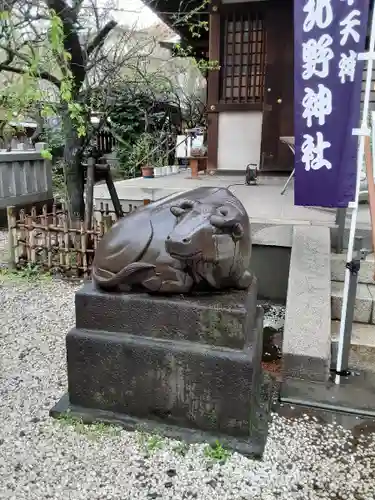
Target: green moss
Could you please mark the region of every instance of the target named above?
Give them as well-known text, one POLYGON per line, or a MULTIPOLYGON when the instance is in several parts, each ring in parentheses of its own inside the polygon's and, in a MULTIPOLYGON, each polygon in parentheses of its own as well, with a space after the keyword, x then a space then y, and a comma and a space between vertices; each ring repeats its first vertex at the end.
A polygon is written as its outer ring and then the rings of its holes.
POLYGON ((241 326, 236 318, 222 312, 223 311, 206 310, 201 313, 201 322, 203 334, 203 339, 207 342, 213 345, 221 345, 226 344, 228 339, 242 339, 242 330, 241 326))

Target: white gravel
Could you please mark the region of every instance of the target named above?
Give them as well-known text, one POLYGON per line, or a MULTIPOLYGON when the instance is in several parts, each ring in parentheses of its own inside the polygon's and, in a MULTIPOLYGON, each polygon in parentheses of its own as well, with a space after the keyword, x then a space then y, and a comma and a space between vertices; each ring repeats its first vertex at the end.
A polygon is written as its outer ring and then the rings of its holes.
POLYGON ((285 306, 281 305, 271 304, 267 302, 262 303, 264 310, 264 319, 263 324, 264 328, 269 326, 277 331, 282 331, 284 327, 285 319, 285 313, 286 311, 285 306))
POLYGON ((8 241, 8 232, 4 230, 0 230, 0 267, 7 262, 7 257, 8 251, 7 247, 8 241))
POLYGON ((73 500, 180 499, 234 500, 311 499, 373 500, 375 496, 375 439, 357 443, 346 430, 332 426, 321 426, 313 420, 305 418, 294 422, 274 415, 263 462, 252 461, 237 454, 231 455, 224 464, 205 456, 205 445, 191 446, 185 456, 181 452, 185 449, 177 442, 124 431, 114 432, 109 428, 96 427, 95 432, 67 421, 55 421, 48 416, 49 410, 66 389, 65 349, 64 338, 67 331, 74 323, 74 285, 62 281, 26 283, 19 281, 0 284, 0 499, 24 500, 65 499, 73 500))

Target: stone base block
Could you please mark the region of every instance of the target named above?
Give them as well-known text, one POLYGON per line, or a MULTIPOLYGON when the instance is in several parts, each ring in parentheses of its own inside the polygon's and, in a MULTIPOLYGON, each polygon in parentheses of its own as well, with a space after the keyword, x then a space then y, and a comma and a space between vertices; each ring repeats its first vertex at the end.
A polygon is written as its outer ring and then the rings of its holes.
MULTIPOLYGON (((166 419, 171 423, 189 426, 204 430, 222 430, 237 435, 248 435, 254 404, 256 387, 260 379, 260 368, 253 364, 260 366, 260 352, 250 349, 240 351, 183 341, 156 339, 112 332, 74 329, 67 334, 68 384, 71 404, 119 413, 127 413, 141 418, 156 417, 166 419)), ((262 314, 259 310, 258 325, 262 325, 262 314)))
POLYGON ((51 413, 56 415, 69 408, 82 417, 107 421, 120 420, 125 427, 132 427, 131 422, 150 422, 165 429, 171 429, 183 438, 186 433, 192 436, 222 436, 221 441, 229 439, 234 441, 232 446, 239 450, 246 446, 248 454, 260 455, 264 449, 271 396, 264 388, 261 364, 263 333, 263 309, 256 304, 256 280, 248 291, 192 297, 155 297, 145 294, 107 294, 95 289, 94 284, 88 283, 76 294, 76 327, 69 332, 66 339, 68 372, 68 396, 51 413))
POLYGON ((76 307, 76 328, 86 330, 102 330, 170 340, 182 340, 238 349, 242 349, 247 345, 252 345, 255 341, 253 328, 255 319, 257 303, 257 282, 255 278, 247 291, 233 291, 226 293, 208 293, 195 296, 168 296, 152 295, 145 293, 106 293, 97 288, 92 282, 88 282, 77 292, 75 301, 76 307))
POLYGON ((265 376, 260 387, 259 409, 258 411, 259 419, 256 426, 251 429, 248 436, 233 436, 218 432, 209 432, 187 427, 171 425, 165 420, 153 418, 149 419, 139 418, 125 414, 90 408, 85 408, 71 403, 67 392, 50 411, 50 415, 54 418, 62 418, 67 415, 79 419, 86 424, 97 422, 102 422, 107 424, 118 425, 129 431, 139 431, 153 433, 173 439, 182 440, 188 443, 206 443, 213 446, 218 441, 224 447, 253 458, 262 458, 267 436, 268 424, 272 401, 275 403, 279 389, 278 385, 273 378, 265 376))

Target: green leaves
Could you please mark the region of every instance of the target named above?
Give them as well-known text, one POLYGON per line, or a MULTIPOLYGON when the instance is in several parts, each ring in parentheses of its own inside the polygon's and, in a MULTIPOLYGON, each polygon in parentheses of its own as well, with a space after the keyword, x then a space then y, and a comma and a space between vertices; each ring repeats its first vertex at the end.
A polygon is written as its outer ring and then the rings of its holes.
POLYGON ((84 124, 82 124, 77 127, 77 131, 78 137, 82 137, 86 136, 86 128, 84 124))
MULTIPOLYGON (((19 116, 32 115, 37 108, 44 119, 61 114, 62 103, 67 107, 71 119, 79 137, 86 136, 86 111, 80 103, 76 102, 74 78, 70 67, 72 56, 65 48, 65 38, 64 25, 61 17, 53 10, 49 10, 48 26, 45 33, 42 37, 44 41, 42 46, 33 47, 27 51, 20 45, 15 30, 11 29, 9 41, 15 48, 23 67, 24 74, 15 78, 7 85, 0 89, 0 100, 9 112, 9 120, 19 116), (42 74, 49 71, 52 77, 56 79, 56 70, 60 73, 59 97, 57 101, 51 99, 50 87, 41 84, 41 78, 48 79, 42 74)), ((11 21, 12 13, 2 9, 0 13, 0 20, 7 21, 8 26, 13 26, 11 21)), ((49 158, 50 153, 45 150, 44 154, 49 158)))
POLYGON ((45 118, 49 118, 54 116, 56 112, 53 106, 46 103, 45 103, 42 108, 41 111, 41 116, 45 118))
POLYGON ((1 10, 0 13, 0 21, 5 21, 9 19, 9 11, 5 10, 1 10))
POLYGON ((78 137, 84 137, 86 134, 86 123, 82 105, 71 100, 68 104, 68 109, 70 117, 75 125, 77 131, 78 137))
POLYGON ((50 151, 51 150, 45 149, 44 149, 40 151, 42 158, 46 159, 47 160, 52 160, 52 155, 50 151))
POLYGON ((65 50, 64 43, 64 26, 62 20, 52 9, 50 12, 50 28, 48 32, 48 36, 52 51, 57 54, 59 61, 62 61, 66 64, 61 69, 64 76, 61 81, 60 88, 60 97, 63 102, 67 103, 70 117, 76 129, 78 136, 82 137, 86 135, 85 117, 82 106, 74 100, 73 90, 74 88, 74 79, 70 67, 72 56, 69 52, 65 50))
POLYGON ((71 79, 67 78, 66 78, 61 82, 60 91, 60 95, 62 100, 66 102, 67 102, 71 101, 72 97, 72 83, 71 79))
POLYGON ((52 49, 60 54, 64 51, 64 47, 63 43, 64 39, 64 29, 63 24, 61 19, 54 10, 50 10, 50 27, 48 31, 48 38, 52 49))

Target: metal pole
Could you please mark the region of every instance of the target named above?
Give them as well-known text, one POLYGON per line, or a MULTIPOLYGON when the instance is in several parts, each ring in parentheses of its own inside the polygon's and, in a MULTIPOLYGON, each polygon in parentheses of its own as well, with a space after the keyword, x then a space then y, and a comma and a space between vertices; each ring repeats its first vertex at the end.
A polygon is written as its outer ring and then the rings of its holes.
MULTIPOLYGON (((364 134, 368 127, 369 106, 372 83, 372 77, 374 62, 375 38, 375 8, 372 12, 371 30, 367 68, 366 82, 362 118, 361 127, 362 133, 359 138, 359 145, 357 157, 357 173, 355 197, 354 206, 352 214, 347 255, 347 266, 345 274, 342 309, 341 313, 340 332, 336 370, 337 375, 342 372, 343 352, 345 340, 345 324, 347 315, 349 292, 349 285, 351 272, 348 266, 352 264, 356 228, 358 211, 360 186, 360 179, 364 158, 365 138, 364 134)), ((340 384, 340 377, 336 376, 335 382, 340 384)))
POLYGON ((89 157, 87 161, 86 186, 86 211, 85 222, 86 230, 92 230, 93 214, 93 205, 94 203, 93 196, 95 180, 95 160, 93 157, 89 157))
POLYGON ((295 173, 295 169, 293 169, 292 173, 291 173, 286 182, 280 194, 283 195, 285 192, 287 188, 295 173))
POLYGON ((344 241, 345 227, 347 208, 338 208, 336 214, 336 221, 335 221, 337 226, 336 247, 336 253, 338 254, 343 252, 344 246, 344 241))
POLYGON ((348 295, 348 303, 346 312, 344 336, 342 348, 341 365, 341 371, 338 375, 346 375, 349 371, 349 358, 351 342, 352 328, 354 316, 354 310, 356 297, 358 278, 360 267, 362 243, 363 239, 362 237, 355 237, 355 254, 348 268, 350 272, 349 288, 348 295))
POLYGON ((124 214, 122 208, 112 177, 110 170, 110 169, 109 165, 106 170, 105 177, 107 186, 110 196, 114 209, 117 219, 123 218, 124 214))

